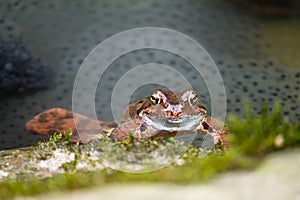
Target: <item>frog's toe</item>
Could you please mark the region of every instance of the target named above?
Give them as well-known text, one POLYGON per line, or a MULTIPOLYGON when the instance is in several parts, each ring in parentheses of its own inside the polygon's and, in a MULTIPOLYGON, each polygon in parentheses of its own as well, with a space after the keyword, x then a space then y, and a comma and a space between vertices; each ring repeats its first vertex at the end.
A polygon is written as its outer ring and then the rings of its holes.
POLYGON ((127 135, 129 134, 123 131, 118 127, 116 128, 112 131, 111 130, 110 137, 112 141, 122 141, 128 139, 129 136, 127 135))

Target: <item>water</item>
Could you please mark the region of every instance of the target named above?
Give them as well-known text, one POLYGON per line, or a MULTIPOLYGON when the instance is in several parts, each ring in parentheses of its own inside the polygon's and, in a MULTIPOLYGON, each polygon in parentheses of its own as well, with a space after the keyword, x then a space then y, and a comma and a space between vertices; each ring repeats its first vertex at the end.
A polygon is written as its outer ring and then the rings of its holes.
MULTIPOLYGON (((277 99, 282 101, 284 113, 292 122, 300 119, 299 96, 299 78, 300 68, 295 55, 299 55, 299 19, 295 17, 280 19, 266 19, 230 3, 216 0, 202 0, 194 1, 172 0, 163 1, 153 0, 140 1, 136 0, 124 1, 117 0, 111 1, 98 1, 92 0, 79 2, 59 1, 1 1, 0 3, 0 39, 4 41, 11 41, 20 40, 33 57, 42 59, 55 74, 47 74, 51 81, 47 90, 30 92, 30 95, 20 95, 17 91, 2 98, 0 106, 0 149, 6 149, 24 146, 32 145, 46 137, 29 133, 24 130, 24 124, 36 114, 48 108, 57 107, 71 109, 71 99, 74 80, 77 71, 85 56, 99 43, 109 37, 122 31, 134 28, 149 26, 169 28, 183 33, 191 37, 201 44, 208 52, 217 65, 223 77, 227 96, 227 113, 242 114, 243 100, 249 99, 258 113, 262 102, 266 101, 271 107, 277 99)), ((96 93, 96 107, 98 119, 111 120, 112 116, 110 102, 111 91, 122 74, 137 65, 152 62, 157 62, 173 67, 183 73, 198 93, 202 101, 210 109, 211 100, 206 86, 200 76, 193 71, 189 63, 175 55, 157 50, 143 50, 130 53, 113 62, 102 78, 96 93)), ((139 89, 134 95, 132 100, 149 95, 150 91, 156 86, 151 85, 139 89)), ((42 84, 38 81, 32 84, 32 88, 42 84)), ((12 68, 6 65, 0 70, 12 68)))

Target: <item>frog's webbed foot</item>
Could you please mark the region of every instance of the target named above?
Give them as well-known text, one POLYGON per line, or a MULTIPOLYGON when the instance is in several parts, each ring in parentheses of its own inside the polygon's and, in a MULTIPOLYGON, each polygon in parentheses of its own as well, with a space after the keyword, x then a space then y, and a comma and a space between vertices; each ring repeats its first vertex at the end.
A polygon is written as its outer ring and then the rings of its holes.
POLYGON ((211 136, 213 139, 215 145, 221 142, 222 145, 227 148, 229 145, 227 140, 226 139, 226 130, 227 129, 223 128, 223 123, 215 119, 209 117, 205 117, 199 124, 197 128, 197 129, 199 132, 203 132, 211 136))
POLYGON ((137 124, 132 120, 127 120, 129 121, 124 121, 120 123, 117 127, 112 130, 110 134, 110 138, 114 141, 122 141, 128 139, 130 134, 133 134, 134 138, 138 140, 139 139, 141 138, 139 129, 139 125, 137 124))
POLYGON ((128 133, 127 133, 123 131, 118 127, 114 129, 113 129, 111 133, 110 132, 110 137, 112 141, 122 141, 128 139, 129 136, 128 133))
POLYGON ((145 139, 153 139, 164 136, 164 137, 171 133, 167 131, 164 131, 158 130, 153 127, 148 125, 144 122, 136 121, 131 119, 127 119, 127 120, 120 122, 120 123, 117 128, 116 128, 111 132, 110 136, 113 140, 117 140, 119 141, 128 139, 130 134, 132 134, 136 140, 145 139))

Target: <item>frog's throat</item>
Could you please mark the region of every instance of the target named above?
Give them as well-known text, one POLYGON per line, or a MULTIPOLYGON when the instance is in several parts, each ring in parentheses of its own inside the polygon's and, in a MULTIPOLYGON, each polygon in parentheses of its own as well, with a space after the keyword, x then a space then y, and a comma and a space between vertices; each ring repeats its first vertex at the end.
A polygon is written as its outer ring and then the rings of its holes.
POLYGON ((153 118, 144 115, 142 117, 146 123, 154 128, 154 129, 168 131, 172 132, 179 131, 185 131, 196 130, 197 126, 198 126, 200 121, 203 119, 204 115, 199 115, 191 117, 179 119, 158 118, 153 118))

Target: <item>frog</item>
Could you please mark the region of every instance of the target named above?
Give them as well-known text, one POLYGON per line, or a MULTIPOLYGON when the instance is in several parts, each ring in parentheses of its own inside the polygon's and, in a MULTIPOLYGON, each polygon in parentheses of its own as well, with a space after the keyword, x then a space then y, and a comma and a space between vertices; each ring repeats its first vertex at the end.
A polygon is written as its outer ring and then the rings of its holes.
POLYGON ((196 92, 190 89, 180 92, 166 91, 161 89, 157 89, 149 96, 139 101, 130 104, 123 113, 122 119, 117 127, 111 132, 112 138, 119 140, 123 140, 128 138, 128 132, 134 135, 135 138, 157 138, 163 136, 171 136, 189 133, 205 133, 212 137, 216 145, 219 142, 224 143, 223 134, 224 130, 212 124, 212 119, 207 115, 207 111, 200 101, 196 92))
POLYGON ((55 132, 63 132, 70 127, 74 133, 80 133, 80 140, 86 142, 94 138, 101 137, 101 134, 94 134, 96 126, 100 125, 102 134, 107 134, 114 141, 123 141, 132 136, 137 140, 144 139, 152 139, 163 138, 192 133, 205 133, 213 139, 215 145, 220 143, 225 147, 229 146, 226 140, 226 130, 219 121, 208 116, 207 110, 200 101, 197 94, 194 90, 189 89, 179 92, 169 91, 161 89, 155 89, 152 94, 145 98, 130 104, 126 107, 118 123, 112 122, 107 122, 94 120, 80 114, 61 108, 53 108, 45 111, 37 115, 31 120, 26 123, 26 129, 31 132, 41 134, 51 134, 55 132), (80 130, 76 129, 74 118, 75 114, 77 119, 81 122, 80 130))

